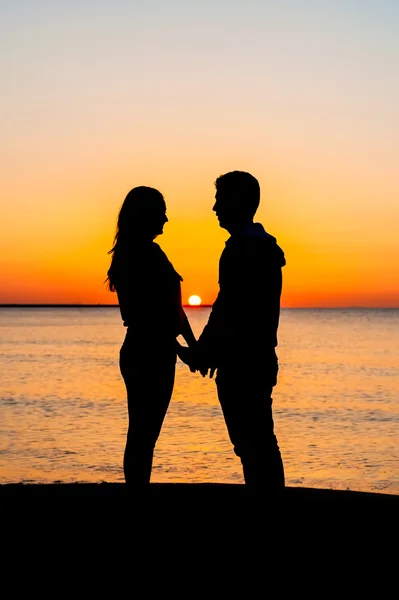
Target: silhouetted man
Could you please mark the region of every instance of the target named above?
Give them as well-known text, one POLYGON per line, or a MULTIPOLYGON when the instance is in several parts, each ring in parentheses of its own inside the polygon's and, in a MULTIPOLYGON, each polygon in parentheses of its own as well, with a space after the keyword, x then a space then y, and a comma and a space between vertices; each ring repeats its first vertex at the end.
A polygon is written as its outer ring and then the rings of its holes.
POLYGON ((231 441, 235 452, 240 458, 247 488, 258 496, 274 497, 284 490, 284 468, 275 434, 272 413, 272 389, 277 383, 278 360, 276 353, 282 283, 282 268, 285 264, 284 253, 277 244, 275 238, 266 232, 261 224, 252 222, 260 201, 260 189, 258 181, 250 173, 235 171, 220 176, 216 181, 216 201, 213 208, 221 226, 231 234, 220 257, 219 270, 219 292, 206 325, 195 347, 195 364, 204 376, 210 368, 210 378, 217 368, 216 382, 218 395, 231 441))

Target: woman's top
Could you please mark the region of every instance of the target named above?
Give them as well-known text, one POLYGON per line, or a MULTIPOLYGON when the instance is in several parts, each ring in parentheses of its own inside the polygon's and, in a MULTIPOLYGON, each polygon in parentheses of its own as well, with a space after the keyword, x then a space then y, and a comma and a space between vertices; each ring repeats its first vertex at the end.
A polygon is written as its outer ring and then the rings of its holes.
POLYGON ((124 326, 128 328, 127 340, 150 346, 154 348, 170 347, 175 344, 176 337, 180 334, 184 315, 181 296, 181 283, 182 279, 158 244, 153 241, 133 245, 121 255, 116 255, 113 270, 113 278, 124 326))

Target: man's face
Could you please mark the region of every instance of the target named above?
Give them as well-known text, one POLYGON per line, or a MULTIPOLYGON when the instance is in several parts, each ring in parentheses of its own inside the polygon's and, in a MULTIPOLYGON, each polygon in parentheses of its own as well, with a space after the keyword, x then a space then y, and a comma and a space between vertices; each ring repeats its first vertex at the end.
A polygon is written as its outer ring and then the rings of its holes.
POLYGON ((236 198, 226 191, 217 190, 215 196, 216 201, 213 207, 213 209, 219 221, 219 225, 231 233, 235 229, 243 222, 242 210, 236 198))
POLYGON ((215 196, 215 203, 212 210, 215 212, 219 222, 220 227, 224 228, 228 230, 230 222, 232 217, 231 210, 231 205, 226 197, 226 194, 224 194, 220 191, 217 190, 215 196))

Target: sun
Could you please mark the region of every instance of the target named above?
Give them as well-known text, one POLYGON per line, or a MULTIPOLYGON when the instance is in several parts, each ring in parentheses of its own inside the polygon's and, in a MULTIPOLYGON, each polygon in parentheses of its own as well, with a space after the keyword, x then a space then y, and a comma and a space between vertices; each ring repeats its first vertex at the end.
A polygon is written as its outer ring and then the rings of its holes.
POLYGON ((197 295, 191 295, 188 299, 188 304, 191 306, 200 306, 202 301, 201 302, 201 298, 197 295))

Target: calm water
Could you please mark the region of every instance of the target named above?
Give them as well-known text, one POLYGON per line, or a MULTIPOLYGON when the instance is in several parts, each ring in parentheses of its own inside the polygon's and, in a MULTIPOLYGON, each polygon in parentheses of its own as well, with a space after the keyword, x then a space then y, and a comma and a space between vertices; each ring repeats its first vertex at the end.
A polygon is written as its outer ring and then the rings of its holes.
MULTIPOLYGON (((280 377, 274 396, 275 425, 284 461, 287 485, 399 493, 398 409, 399 405, 399 310, 287 310, 282 310, 279 340, 280 377)), ((118 355, 124 332, 117 308, 14 308, 0 309, 0 482, 123 482, 122 461, 127 423, 125 392, 118 368, 118 355)), ((214 381, 192 373, 179 361, 173 397, 156 450, 152 482, 242 482, 241 466, 232 449, 218 403, 214 381)), ((209 313, 207 308, 186 310, 196 335, 201 332, 209 313)))

